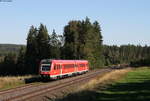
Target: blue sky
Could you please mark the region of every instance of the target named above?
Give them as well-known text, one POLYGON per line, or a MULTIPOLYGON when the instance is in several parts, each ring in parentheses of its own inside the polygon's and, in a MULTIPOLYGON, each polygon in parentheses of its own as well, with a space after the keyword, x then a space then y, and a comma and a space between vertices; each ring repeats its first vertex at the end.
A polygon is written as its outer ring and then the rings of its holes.
POLYGON ((113 45, 131 44, 140 45, 138 44, 144 45, 146 44, 150 46, 150 0, 12 0, 12 2, 0 2, 0 43, 26 44, 26 39, 28 31, 31 25, 34 25, 38 27, 40 23, 42 23, 46 25, 50 35, 53 29, 55 29, 58 34, 62 34, 64 26, 71 20, 80 20, 85 19, 86 15, 87 16, 93 21, 97 20, 100 24, 101 25, 104 44, 113 45))

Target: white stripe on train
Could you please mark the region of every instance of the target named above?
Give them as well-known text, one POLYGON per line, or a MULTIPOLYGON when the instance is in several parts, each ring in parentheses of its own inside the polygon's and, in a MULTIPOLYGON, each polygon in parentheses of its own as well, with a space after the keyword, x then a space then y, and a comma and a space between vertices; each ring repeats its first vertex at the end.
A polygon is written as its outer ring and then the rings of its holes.
POLYGON ((50 75, 50 79, 51 78, 61 77, 66 75, 70 76, 74 74, 81 74, 85 72, 88 72, 88 70, 83 70, 85 71, 81 71, 75 72, 67 73, 55 75, 50 75))

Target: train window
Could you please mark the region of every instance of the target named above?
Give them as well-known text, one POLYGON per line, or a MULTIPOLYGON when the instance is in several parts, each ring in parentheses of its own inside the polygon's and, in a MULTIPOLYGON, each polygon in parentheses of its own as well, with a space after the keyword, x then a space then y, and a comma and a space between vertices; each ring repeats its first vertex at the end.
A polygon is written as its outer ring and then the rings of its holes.
POLYGON ((56 65, 54 65, 54 70, 56 70, 56 65))
POLYGON ((68 68, 68 66, 66 65, 64 65, 64 68, 68 68))
POLYGON ((64 68, 74 68, 74 64, 66 64, 65 63, 64 68))
POLYGON ((85 64, 80 64, 80 67, 85 67, 85 64))
POLYGON ((60 63, 58 66, 60 70, 61 68, 60 63))
POLYGON ((47 62, 43 61, 45 62, 41 62, 41 70, 44 71, 50 71, 51 67, 51 62, 47 62))
POLYGON ((59 65, 57 65, 57 69, 59 69, 59 65))
POLYGON ((50 69, 50 65, 42 65, 42 71, 49 71, 50 69))
POLYGON ((54 70, 56 70, 61 69, 61 68, 60 64, 56 64, 58 65, 54 65, 54 70))
POLYGON ((56 65, 56 69, 58 69, 58 65, 56 65))

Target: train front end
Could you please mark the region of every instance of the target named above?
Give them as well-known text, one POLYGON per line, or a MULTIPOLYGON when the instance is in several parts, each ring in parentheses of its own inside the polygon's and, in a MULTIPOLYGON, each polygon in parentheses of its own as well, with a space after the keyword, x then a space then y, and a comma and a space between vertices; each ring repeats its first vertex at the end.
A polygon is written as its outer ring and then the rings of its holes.
POLYGON ((39 70, 39 74, 40 74, 42 78, 50 78, 51 65, 52 63, 50 59, 43 59, 42 61, 41 59, 39 70))

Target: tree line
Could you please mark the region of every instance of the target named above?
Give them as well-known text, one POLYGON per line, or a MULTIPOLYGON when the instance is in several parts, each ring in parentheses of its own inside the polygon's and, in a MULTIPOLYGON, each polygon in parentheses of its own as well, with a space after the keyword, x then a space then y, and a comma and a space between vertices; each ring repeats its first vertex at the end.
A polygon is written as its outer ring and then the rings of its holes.
POLYGON ((132 45, 128 44, 129 45, 123 45, 119 46, 113 45, 114 46, 103 45, 103 53, 105 60, 105 65, 120 64, 129 64, 133 66, 139 66, 146 65, 150 65, 150 47, 146 45, 144 46, 138 45, 134 46, 136 45, 132 45))
POLYGON ((69 21, 67 25, 64 28, 64 32, 60 35, 55 32, 55 30, 50 34, 49 34, 46 26, 42 24, 41 23, 39 27, 31 26, 28 33, 26 46, 22 46, 19 51, 18 55, 14 54, 15 53, 10 53, 6 55, 0 65, 0 74, 3 75, 15 75, 34 74, 38 74, 39 68, 39 64, 42 58, 43 59, 67 59, 78 60, 78 59, 82 60, 84 59, 89 61, 91 69, 97 68, 114 64, 127 64, 132 63, 130 64, 134 65, 141 62, 149 60, 150 54, 150 47, 146 46, 143 47, 138 45, 139 46, 131 45, 113 46, 103 45, 103 39, 100 25, 97 21, 91 22, 89 18, 88 17, 84 20, 75 20, 69 21))
POLYGON ((20 48, 22 48, 20 47, 24 45, 20 45, 10 44, 0 44, 0 57, 4 57, 5 56, 9 53, 16 53, 17 54, 18 53, 20 48))

